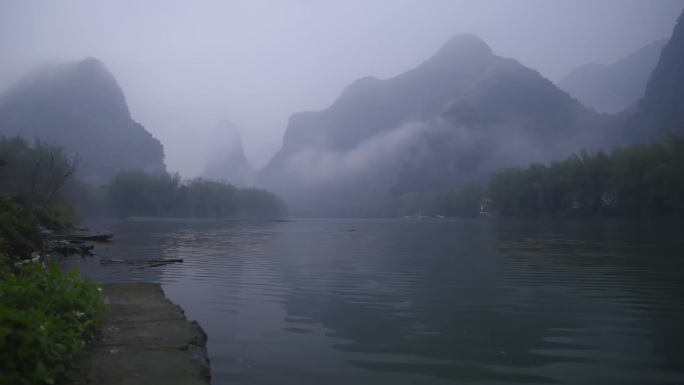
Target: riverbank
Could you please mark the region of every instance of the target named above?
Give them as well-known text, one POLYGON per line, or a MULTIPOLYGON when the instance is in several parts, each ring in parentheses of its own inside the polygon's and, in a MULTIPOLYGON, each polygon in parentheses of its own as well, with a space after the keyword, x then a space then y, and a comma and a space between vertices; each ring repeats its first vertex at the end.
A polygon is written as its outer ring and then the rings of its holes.
POLYGON ((160 384, 207 385, 210 379, 209 361, 206 352, 207 336, 196 322, 187 320, 182 309, 165 297, 160 285, 148 283, 136 283, 132 284, 105 284, 102 288, 103 297, 108 307, 102 319, 102 331, 81 356, 76 364, 77 370, 62 384, 97 385, 121 384, 134 385, 160 384))

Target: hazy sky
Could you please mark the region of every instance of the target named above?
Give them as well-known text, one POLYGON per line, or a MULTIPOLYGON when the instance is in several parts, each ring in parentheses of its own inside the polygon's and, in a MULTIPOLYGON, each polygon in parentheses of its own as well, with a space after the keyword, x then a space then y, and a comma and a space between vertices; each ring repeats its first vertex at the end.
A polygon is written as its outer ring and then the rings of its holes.
POLYGON ((684 0, 467 0, 362 0, 184 1, 0 0, 0 89, 4 89, 27 70, 39 64, 96 57, 103 61, 121 84, 134 117, 164 144, 168 168, 191 177, 203 170, 213 125, 227 118, 240 127, 248 159, 259 169, 279 148, 289 115, 298 111, 319 110, 328 106, 352 80, 365 76, 392 77, 414 67, 432 55, 452 35, 469 32, 477 34, 490 45, 496 54, 516 59, 555 82, 579 65, 594 62, 609 64, 655 40, 669 36, 684 5, 684 0))

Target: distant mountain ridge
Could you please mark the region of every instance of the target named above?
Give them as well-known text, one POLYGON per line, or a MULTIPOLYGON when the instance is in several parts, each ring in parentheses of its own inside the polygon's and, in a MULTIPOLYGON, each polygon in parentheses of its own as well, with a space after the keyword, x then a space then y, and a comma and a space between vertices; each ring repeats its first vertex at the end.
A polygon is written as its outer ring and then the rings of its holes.
POLYGON ((669 41, 662 50, 659 60, 647 84, 644 96, 639 103, 639 111, 635 119, 642 125, 641 129, 650 132, 658 132, 667 131, 684 135, 684 10, 679 17, 669 41))
POLYGON ((38 71, 25 77, 0 96, 0 135, 25 137, 30 140, 37 139, 62 146, 72 154, 79 154, 82 160, 78 173, 86 178, 103 181, 107 180, 119 171, 127 169, 140 169, 153 172, 165 171, 163 146, 144 127, 132 119, 123 92, 113 76, 101 62, 93 57, 77 62, 67 63, 38 71))
POLYGON ((351 215, 368 214, 367 207, 372 202, 399 199, 402 195, 452 187, 477 180, 498 167, 553 159, 566 154, 570 142, 580 146, 593 145, 589 135, 600 120, 599 116, 583 106, 538 73, 514 60, 494 55, 490 47, 475 35, 466 34, 453 37, 432 57, 417 67, 391 79, 363 78, 349 85, 332 105, 323 111, 298 113, 291 116, 281 149, 260 173, 260 183, 281 193, 294 212, 301 208, 306 215, 351 215), (311 211, 304 208, 317 206, 311 211))
POLYGON ((616 113, 636 104, 639 99, 643 97, 649 79, 659 60, 661 51, 668 41, 666 38, 647 45, 611 65, 606 65, 594 63, 583 65, 570 72, 558 83, 558 87, 566 91, 585 105, 603 113, 616 113))
POLYGON ((231 121, 221 121, 214 129, 211 135, 206 166, 202 176, 209 179, 220 180, 242 187, 253 185, 255 176, 254 171, 245 155, 241 136, 238 128, 231 121))

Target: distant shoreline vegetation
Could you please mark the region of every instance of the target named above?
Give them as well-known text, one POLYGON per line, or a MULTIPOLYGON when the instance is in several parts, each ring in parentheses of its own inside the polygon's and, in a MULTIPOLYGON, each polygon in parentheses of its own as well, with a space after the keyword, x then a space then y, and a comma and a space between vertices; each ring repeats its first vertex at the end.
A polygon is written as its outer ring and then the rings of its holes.
POLYGON ((0 137, 0 164, 2 168, 0 175, 0 194, 17 197, 29 206, 35 206, 49 195, 50 207, 39 211, 58 227, 68 227, 78 222, 77 212, 82 216, 104 216, 127 217, 243 219, 280 219, 287 215, 286 204, 275 194, 265 190, 253 188, 238 188, 226 182, 196 178, 183 181, 178 173, 170 174, 165 172, 151 173, 139 170, 122 171, 115 175, 110 183, 101 185, 79 179, 78 166, 80 157, 70 161, 61 147, 46 144, 37 139, 33 144, 20 137, 10 138, 0 137), (56 186, 61 189, 61 194, 52 194, 42 186, 56 186))
POLYGON ((119 172, 110 184, 103 186, 107 196, 110 210, 120 217, 153 218, 243 219, 274 219, 281 218, 287 214, 286 206, 278 196, 269 191, 253 188, 238 188, 226 182, 198 178, 182 181, 179 174, 158 173, 153 174, 137 170, 119 172))
MULTIPOLYGON (((367 214, 378 217, 402 217, 423 213, 429 216, 473 218, 479 216, 482 199, 488 200, 488 209, 497 212, 499 217, 536 218, 555 218, 674 216, 684 217, 684 136, 668 135, 662 139, 613 150, 592 152, 583 150, 567 159, 547 164, 533 163, 526 167, 505 168, 491 174, 486 183, 464 185, 453 189, 420 193, 411 192, 369 204, 367 214)), ((269 220, 280 219, 287 215, 287 206, 275 193, 255 188, 239 188, 225 182, 197 178, 183 181, 178 173, 150 173, 140 170, 120 171, 109 184, 97 185, 73 179, 63 187, 64 192, 52 199, 51 209, 44 211, 47 220, 62 226, 77 222, 75 211, 62 200, 74 202, 82 215, 144 219, 246 219, 269 220)), ((29 205, 40 195, 49 195, 49 191, 42 191, 34 186, 57 184, 58 180, 42 180, 44 171, 67 168, 68 161, 59 147, 45 145, 38 141, 32 145, 20 138, 0 138, 0 160, 5 163, 0 180, 5 195, 23 196, 29 205)))
POLYGON ((684 216, 684 136, 669 135, 662 140, 615 149, 610 152, 599 151, 595 152, 582 151, 564 160, 553 162, 549 165, 534 163, 524 168, 515 167, 502 169, 492 174, 486 186, 470 185, 430 195, 420 202, 415 202, 413 210, 428 212, 435 215, 477 217, 481 198, 491 199, 491 206, 502 217, 538 218, 543 217, 573 217, 622 216, 629 217, 652 216, 684 216))

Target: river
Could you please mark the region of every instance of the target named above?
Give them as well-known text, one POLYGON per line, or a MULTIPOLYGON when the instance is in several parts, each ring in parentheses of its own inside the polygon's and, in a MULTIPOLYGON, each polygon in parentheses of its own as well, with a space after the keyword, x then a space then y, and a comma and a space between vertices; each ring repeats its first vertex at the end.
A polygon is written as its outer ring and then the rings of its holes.
POLYGON ((65 267, 79 266, 83 273, 106 282, 152 281, 161 283, 168 297, 183 307, 189 319, 196 319, 208 333, 213 384, 560 384, 631 384, 684 383, 684 225, 662 221, 385 220, 299 220, 283 222, 139 220, 105 224, 117 233, 112 243, 96 246, 97 258, 70 258, 64 262, 65 267), (100 258, 184 258, 184 263, 131 271, 130 266, 100 266, 100 258))

